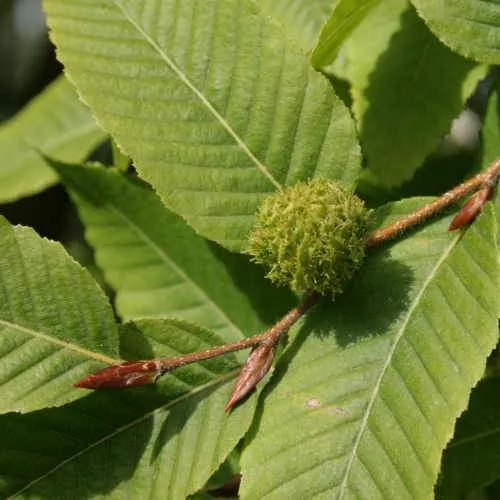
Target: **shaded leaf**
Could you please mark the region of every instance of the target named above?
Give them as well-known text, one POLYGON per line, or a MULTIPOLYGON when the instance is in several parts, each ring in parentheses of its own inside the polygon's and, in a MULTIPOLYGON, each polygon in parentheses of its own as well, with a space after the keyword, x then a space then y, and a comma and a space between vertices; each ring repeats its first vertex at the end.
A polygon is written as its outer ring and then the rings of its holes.
POLYGON ((346 63, 345 74, 352 84, 353 106, 368 167, 380 183, 386 186, 396 186, 411 178, 427 156, 435 150, 444 135, 449 131, 452 120, 458 116, 476 83, 484 74, 484 68, 477 69, 475 64, 455 54, 435 38, 412 8, 406 8, 407 2, 396 0, 382 3, 373 10, 348 41, 345 50, 346 63))
POLYGON ((466 57, 490 64, 500 64, 500 5, 495 1, 469 0, 445 0, 441 2, 436 2, 432 0, 412 0, 420 14, 438 38, 454 50, 466 57))
POLYGON ((64 77, 60 77, 35 98, 14 118, 0 126, 0 202, 5 203, 33 194, 46 188, 58 181, 53 171, 40 156, 37 150, 64 161, 81 161, 105 138, 105 134, 96 123, 88 110, 79 100, 72 86, 64 77))
POLYGON ((313 65, 317 68, 331 64, 335 59, 341 46, 345 40, 356 27, 363 19, 369 11, 379 3, 379 0, 338 0, 334 5, 333 12, 324 27, 322 28, 318 42, 312 53, 311 58, 313 65))
MULTIPOLYGON (((494 237, 494 222, 490 206, 462 236, 447 233, 448 216, 413 232, 411 237, 374 251, 348 289, 333 306, 326 301, 312 310, 300 327, 295 329, 293 339, 277 364, 274 377, 265 389, 261 407, 262 416, 255 424, 242 455, 242 498, 278 498, 323 496, 373 498, 431 498, 439 467, 442 449, 453 434, 454 421, 466 406, 470 390, 483 374, 487 355, 497 342, 498 265, 494 237)), ((381 222, 387 223, 421 205, 425 199, 416 199, 382 207, 377 211, 381 222)))
POLYGON ((117 332, 112 310, 103 292, 89 274, 68 256, 60 244, 39 237, 32 229, 19 226, 12 227, 5 219, 0 217, 0 411, 30 411, 44 407, 63 404, 82 396, 82 392, 73 388, 72 383, 87 373, 118 359, 117 332))
POLYGON ((437 497, 449 500, 464 498, 467 494, 500 478, 500 431, 498 424, 500 417, 500 401, 498 397, 500 389, 500 379, 492 378, 482 382, 472 391, 469 407, 457 422, 455 435, 444 452, 442 466, 441 476, 437 486, 437 497))
POLYGON ((116 292, 116 307, 120 315, 126 319, 144 316, 173 316, 186 319, 225 334, 229 340, 236 340, 243 336, 256 333, 278 318, 293 301, 292 295, 284 291, 276 291, 264 277, 261 268, 250 263, 248 257, 231 253, 197 235, 182 219, 166 209, 154 192, 130 178, 124 176, 115 171, 96 166, 84 167, 52 163, 72 195, 86 228, 86 237, 96 250, 96 260, 104 272, 106 279, 116 292))
POLYGON ((154 0, 104 0, 83 4, 78 0, 46 0, 44 4, 58 53, 72 80, 103 126, 110 131, 124 152, 132 157, 140 175, 151 183, 166 205, 181 215, 201 234, 233 250, 244 250, 257 206, 264 197, 280 187, 314 176, 339 179, 351 186, 357 177, 360 157, 354 127, 348 111, 334 93, 326 79, 312 69, 299 47, 294 45, 284 29, 251 1, 229 0, 194 1, 154 0))
MULTIPOLYGON (((235 356, 229 356, 182 368, 162 379, 156 390, 152 387, 127 391, 97 391, 78 401, 65 407, 22 415, 9 414, 0 417, 0 437, 5 453, 0 456, 0 495, 22 498, 62 498, 70 491, 72 499, 100 496, 108 498, 143 497, 154 499, 181 498, 200 489, 241 438, 251 421, 255 400, 227 415, 223 410, 237 362, 235 356), (24 466, 35 457, 33 468, 24 466)), ((190 350, 195 346, 200 349, 224 342, 224 338, 206 330, 179 321, 148 319, 126 326, 123 332, 125 357, 144 357, 150 350, 154 356, 169 356, 190 350)))

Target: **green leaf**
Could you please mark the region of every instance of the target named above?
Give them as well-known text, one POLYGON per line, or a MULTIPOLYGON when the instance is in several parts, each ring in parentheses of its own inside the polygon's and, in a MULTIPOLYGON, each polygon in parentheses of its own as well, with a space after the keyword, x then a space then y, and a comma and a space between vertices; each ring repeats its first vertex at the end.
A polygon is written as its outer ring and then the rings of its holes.
POLYGON ((259 4, 264 11, 285 27, 289 35, 293 37, 300 45, 304 53, 308 53, 313 48, 317 42, 320 31, 322 27, 332 12, 333 4, 332 0, 309 0, 305 2, 302 0, 258 0, 259 4))
POLYGON ((439 2, 432 0, 412 0, 419 13, 429 26, 436 36, 455 51, 466 57, 490 64, 500 64, 500 6, 496 0, 491 1, 475 0, 446 0, 439 2))
POLYGON ((347 77, 352 84, 353 107, 369 169, 384 186, 396 186, 411 178, 427 156, 436 149, 442 138, 449 131, 452 120, 461 112, 472 88, 483 75, 485 70, 478 71, 476 65, 454 53, 436 39, 415 12, 413 8, 406 8, 406 1, 381 2, 358 28, 346 44, 345 53, 347 60, 345 71, 347 77))
POLYGON ((19 226, 13 227, 5 219, 0 217, 0 411, 30 411, 44 407, 63 404, 82 396, 82 392, 73 388, 72 384, 83 375, 117 359, 117 331, 112 310, 103 292, 89 274, 68 256, 60 244, 39 237, 32 229, 19 226))
MULTIPOLYGON (((488 106, 481 131, 482 139, 482 168, 485 169, 494 161, 500 158, 498 146, 500 143, 500 78, 497 76, 497 81, 493 88, 488 101, 488 106)), ((497 221, 497 244, 500 249, 500 198, 497 191, 494 202, 497 221)), ((500 261, 500 250, 498 255, 500 261)), ((500 309, 499 316, 500 318, 500 309)))
POLYGON ((57 179, 52 170, 38 153, 40 151, 63 161, 81 161, 105 138, 105 134, 98 126, 87 109, 79 100, 72 86, 64 77, 60 77, 35 98, 14 118, 0 126, 0 203, 10 202, 40 191, 55 183, 57 179))
MULTIPOLYGON (((230 382, 237 364, 234 355, 226 357, 184 367, 161 379, 156 390, 152 387, 125 391, 97 391, 82 399, 65 407, 22 415, 12 414, 0 417, 0 437, 4 452, 0 457, 1 482, 0 497, 15 496, 19 498, 62 498, 70 493, 72 498, 106 497, 120 499, 128 497, 158 499, 181 498, 200 489, 232 450, 248 428, 254 411, 255 397, 228 415, 222 410, 230 391, 230 382), (34 466, 25 467, 28 462, 34 466)), ((205 348, 228 340, 211 332, 179 321, 155 319, 146 319, 127 326, 124 331, 124 354, 143 357, 150 349, 155 356, 171 355, 197 348, 205 348)))
MULTIPOLYGON (((242 455, 242 498, 311 498, 315 497, 409 499, 431 498, 439 467, 442 449, 453 434, 454 421, 466 407, 469 393, 484 372, 486 357, 497 342, 498 269, 491 207, 462 235, 447 233, 448 216, 413 232, 411 237, 374 251, 347 291, 333 305, 325 300, 315 308, 293 333, 293 339, 277 364, 274 377, 264 390, 260 408, 262 416, 255 424, 242 455)), ((415 199, 382 207, 376 211, 384 225, 422 205, 425 199, 415 199)))
POLYGON ((437 487, 437 497, 448 500, 465 498, 467 494, 500 478, 500 431, 498 425, 500 418, 500 401, 498 397, 500 389, 500 378, 494 378, 483 381, 472 392, 469 407, 457 422, 455 436, 444 452, 443 459, 441 477, 437 487))
POLYGON ((104 272, 106 280, 116 291, 116 307, 119 314, 126 319, 144 316, 173 316, 186 319, 227 335, 228 339, 234 340, 257 332, 276 320, 293 302, 292 294, 276 290, 264 276, 261 268, 249 262, 248 257, 231 253, 197 235, 182 219, 166 209, 153 191, 115 171, 96 166, 84 167, 52 163, 71 193, 86 228, 86 237, 95 249, 97 262, 104 272))
POLYGON ((312 63, 317 69, 330 64, 334 61, 342 44, 354 29, 374 7, 378 4, 380 0, 338 0, 335 4, 332 14, 321 31, 318 43, 314 49, 311 56, 312 63))
POLYGON ((490 95, 482 129, 481 128, 482 142, 482 155, 483 153, 482 164, 484 169, 499 157, 499 150, 498 145, 500 142, 500 77, 498 77, 497 82, 490 95))
POLYGON ((280 187, 314 176, 339 179, 352 186, 359 172, 360 156, 353 123, 348 111, 334 93, 326 79, 311 68, 305 56, 287 35, 286 30, 249 0, 208 0, 203 2, 164 0, 103 0, 83 4, 78 0, 45 0, 45 6, 52 35, 68 74, 105 129, 110 131, 123 151, 132 157, 140 175, 150 182, 167 206, 185 218, 198 232, 232 250, 244 250, 257 207, 263 198, 280 187))

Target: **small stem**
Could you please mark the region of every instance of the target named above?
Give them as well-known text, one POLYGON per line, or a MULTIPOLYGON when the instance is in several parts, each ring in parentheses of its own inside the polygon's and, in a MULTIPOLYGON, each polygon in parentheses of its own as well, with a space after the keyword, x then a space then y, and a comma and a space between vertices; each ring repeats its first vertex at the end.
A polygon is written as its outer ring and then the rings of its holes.
MULTIPOLYGON (((126 362, 106 368, 76 383, 77 387, 97 388, 112 380, 109 386, 118 387, 130 386, 153 382, 158 376, 176 368, 192 363, 197 362, 240 350, 265 344, 270 348, 275 347, 282 337, 311 306, 315 304, 319 297, 318 293, 312 291, 274 325, 262 333, 238 341, 214 347, 207 350, 182 355, 171 358, 164 358, 140 362, 126 362), (122 380, 122 371, 127 378, 122 380)), ((367 250, 371 250, 389 240, 393 239, 409 229, 435 215, 451 204, 457 201, 472 191, 487 187, 492 193, 500 176, 500 159, 496 159, 486 170, 467 181, 445 193, 438 198, 392 224, 384 228, 374 231, 368 238, 366 242, 367 250)), ((234 403, 229 402, 229 408, 234 403)))
POLYGON ((276 344, 282 335, 315 303, 318 298, 317 293, 311 293, 304 298, 298 305, 293 308, 275 324, 264 332, 251 337, 245 338, 239 341, 226 344, 221 346, 217 346, 204 351, 196 352, 178 356, 171 358, 157 359, 158 367, 162 374, 184 365, 208 359, 247 348, 256 346, 264 342, 272 344, 276 344))
POLYGON ((402 218, 396 222, 384 228, 374 231, 369 237, 366 243, 367 248, 370 249, 380 245, 385 242, 394 238, 411 228, 419 224, 438 213, 451 204, 459 200, 472 191, 476 190, 486 185, 492 186, 497 182, 500 175, 500 158, 491 164, 486 170, 474 177, 445 193, 435 200, 429 203, 412 213, 402 218))

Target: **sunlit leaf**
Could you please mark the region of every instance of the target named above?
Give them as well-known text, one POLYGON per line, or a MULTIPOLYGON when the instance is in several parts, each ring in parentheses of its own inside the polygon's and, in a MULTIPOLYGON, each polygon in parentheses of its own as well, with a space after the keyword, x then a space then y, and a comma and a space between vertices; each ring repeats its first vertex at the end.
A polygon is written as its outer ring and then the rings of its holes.
POLYGON ((31 229, 19 226, 12 226, 0 216, 0 411, 30 411, 48 406, 61 405, 82 396, 82 392, 73 388, 72 384, 87 373, 118 359, 118 341, 113 312, 104 294, 90 275, 68 256, 60 244, 41 238, 31 229))
POLYGON ((138 182, 115 171, 96 166, 84 167, 54 163, 56 169, 72 195, 86 228, 86 237, 96 250, 96 258, 108 282, 116 292, 116 306, 119 313, 125 319, 147 316, 173 316, 189 320, 219 332, 225 332, 228 338, 236 340, 244 336, 254 334, 276 320, 294 300, 290 293, 274 289, 264 276, 261 268, 250 263, 247 256, 233 254, 197 235, 182 219, 166 209, 154 192, 138 182))
POLYGON ((352 83, 353 110, 357 120, 361 141, 370 171, 374 174, 379 182, 387 187, 400 185, 412 177, 428 155, 436 149, 444 135, 449 131, 453 119, 458 116, 478 80, 484 75, 485 67, 478 71, 476 64, 452 52, 434 36, 412 8, 405 1, 393 0, 379 4, 358 27, 346 44, 344 54, 344 76, 352 83))
POLYGON ((103 0, 83 3, 78 0, 46 0, 44 4, 58 53, 70 77, 105 129, 111 132, 122 150, 132 157, 141 176, 151 183, 165 204, 181 215, 201 234, 233 250, 244 250, 257 206, 265 196, 279 188, 313 176, 341 179, 348 185, 353 185, 359 171, 360 157, 353 123, 348 111, 334 93, 326 79, 311 68, 305 55, 283 27, 251 1, 231 0, 184 1, 166 0, 103 0))
POLYGON ((380 0, 338 0, 335 4, 332 14, 321 31, 319 40, 311 55, 311 59, 314 66, 319 68, 332 63, 336 57, 342 44, 352 31, 363 19, 370 10, 378 4, 380 0))
MULTIPOLYGON (((313 310, 294 334, 261 401, 262 416, 254 425, 241 459, 243 479, 241 493, 243 498, 312 498, 316 496, 379 498, 432 498, 443 448, 453 435, 454 422, 467 405, 470 390, 483 374, 487 356, 498 340, 497 310, 498 292, 498 269, 492 212, 489 208, 463 235, 447 233, 448 216, 414 232, 406 239, 377 250, 370 256, 349 289, 333 304, 325 302, 313 310)), ((386 222, 414 209, 425 200, 417 199, 379 208, 378 213, 386 222)))
POLYGON ((262 6, 263 11, 285 26, 287 32, 298 41, 304 53, 307 53, 313 48, 317 41, 321 28, 331 14, 334 3, 330 0, 258 0, 259 5, 262 6))
POLYGON ((432 0, 411 0, 434 34, 455 51, 466 57, 490 64, 500 64, 500 4, 495 0, 491 1, 475 0, 446 0, 439 2, 432 0))

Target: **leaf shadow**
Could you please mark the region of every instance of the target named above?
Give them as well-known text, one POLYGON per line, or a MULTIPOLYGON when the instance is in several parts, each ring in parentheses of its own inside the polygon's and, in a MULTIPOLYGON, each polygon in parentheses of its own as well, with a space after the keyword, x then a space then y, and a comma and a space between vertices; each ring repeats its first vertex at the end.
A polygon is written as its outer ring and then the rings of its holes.
POLYGON ((462 88, 464 79, 473 66, 473 62, 452 54, 429 30, 417 13, 414 7, 410 5, 400 15, 400 26, 392 35, 386 48, 379 56, 368 78, 368 84, 362 92, 367 104, 360 131, 360 141, 363 146, 368 166, 376 165, 374 172, 384 185, 397 185, 413 176, 419 165, 438 145, 440 138, 447 132, 448 122, 437 119, 436 108, 429 100, 428 96, 432 84, 438 92, 440 88, 432 73, 428 73, 424 64, 418 64, 422 58, 430 58, 429 64, 438 64, 438 57, 442 64, 443 78, 441 97, 449 109, 461 109, 463 105, 462 88), (412 98, 414 110, 418 109, 420 121, 428 125, 423 128, 418 126, 415 114, 406 112, 402 109, 402 101, 408 102, 412 98), (402 169, 398 158, 406 158, 410 169, 402 179, 396 175, 402 169), (391 155, 395 159, 388 158, 387 149, 389 145, 392 149, 391 155), (406 62, 414 58, 416 64, 410 65, 406 62), (415 144, 419 144, 420 154, 415 148, 415 144), (406 91, 410 86, 414 87, 410 92, 406 91))
POLYGON ((266 325, 271 325, 282 315, 293 306, 297 299, 291 291, 284 287, 278 288, 265 277, 265 272, 264 267, 251 262, 249 255, 233 253, 227 250, 214 242, 207 241, 208 247, 214 256, 223 263, 229 274, 235 286, 241 291, 251 304, 253 310, 260 320, 266 325))
MULTIPOLYGON (((208 387, 204 388, 195 394, 188 394, 189 397, 182 396, 176 400, 172 401, 172 407, 165 416, 154 442, 150 460, 151 466, 158 459, 167 443, 173 439, 182 432, 186 424, 191 421, 191 417, 195 412, 200 404, 228 381, 224 376, 219 382, 215 382, 208 387)), ((221 404, 221 412, 222 410, 223 404, 221 404)), ((225 418, 224 414, 221 418, 225 418)))
POLYGON ((413 280, 413 273, 410 267, 387 256, 387 252, 377 249, 367 260, 352 281, 348 289, 333 302, 327 298, 322 299, 306 316, 296 337, 289 344, 279 360, 275 375, 264 390, 267 395, 286 375, 289 365, 308 337, 312 335, 316 336, 325 342, 335 342, 342 348, 366 338, 382 335, 396 322, 400 320, 407 309, 410 301, 410 291, 413 280))
POLYGON ((3 449, 17 451, 9 454, 11 463, 8 469, 14 473, 11 479, 7 473, 0 487, 1 498, 23 494, 44 499, 53 499, 56 491, 72 477, 80 477, 70 495, 76 500, 93 498, 97 495, 108 495, 119 485, 132 477, 147 446, 153 427, 153 420, 149 414, 159 403, 157 395, 153 394, 155 388, 139 388, 128 391, 95 391, 78 400, 60 407, 45 409, 24 414, 12 413, 0 416, 0 438, 3 449), (133 423, 140 427, 140 432, 133 432, 133 439, 124 439, 124 434, 131 429, 133 423), (29 468, 25 470, 25 464, 20 460, 26 460, 26 456, 39 457, 31 459, 29 468), (109 464, 115 464, 110 473, 109 464))

